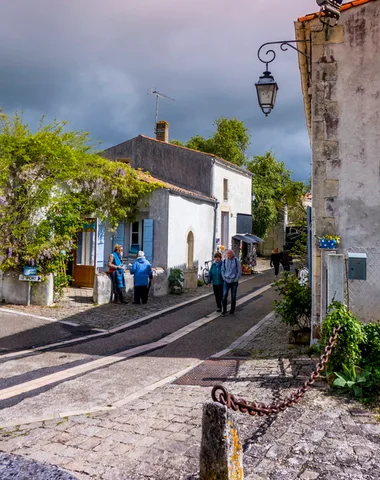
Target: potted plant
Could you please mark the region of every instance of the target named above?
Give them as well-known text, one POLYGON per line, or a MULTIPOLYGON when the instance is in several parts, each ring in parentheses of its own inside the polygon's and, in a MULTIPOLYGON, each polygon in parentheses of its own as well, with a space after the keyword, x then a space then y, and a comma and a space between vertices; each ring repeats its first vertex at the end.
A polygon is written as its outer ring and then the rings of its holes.
POLYGON ((169 285, 169 289, 170 293, 175 294, 181 294, 183 290, 183 286, 184 278, 183 273, 181 269, 173 268, 170 270, 170 274, 168 278, 169 285))
POLYGON ((293 274, 285 271, 280 280, 275 283, 275 287, 281 298, 280 300, 275 302, 275 309, 276 314, 280 319, 280 321, 292 327, 292 331, 289 338, 291 343, 304 344, 308 344, 310 340, 311 301, 311 290, 308 283, 299 282, 299 279, 293 274))
POLYGON ((340 236, 332 235, 325 235, 321 237, 319 237, 319 248, 324 249, 336 249, 340 242, 340 236))

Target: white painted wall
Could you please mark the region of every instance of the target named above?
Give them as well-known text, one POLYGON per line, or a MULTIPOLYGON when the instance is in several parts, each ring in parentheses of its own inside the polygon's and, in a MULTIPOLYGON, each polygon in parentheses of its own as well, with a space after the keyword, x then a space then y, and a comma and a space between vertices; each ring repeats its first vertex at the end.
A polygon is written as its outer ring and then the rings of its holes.
POLYGON ((237 232, 237 214, 251 214, 252 202, 252 177, 247 174, 241 173, 216 160, 216 162, 213 167, 213 196, 219 201, 218 209, 217 222, 216 237, 221 239, 221 211, 229 212, 229 247, 231 247, 231 239, 237 232), (228 200, 224 201, 223 183, 224 179, 228 179, 228 200))
POLYGON ((214 210, 213 204, 174 195, 169 195, 169 217, 168 226, 169 230, 168 241, 168 268, 175 267, 186 268, 188 257, 188 249, 187 240, 188 234, 191 230, 194 235, 194 265, 203 266, 206 260, 211 260, 213 236, 214 210))

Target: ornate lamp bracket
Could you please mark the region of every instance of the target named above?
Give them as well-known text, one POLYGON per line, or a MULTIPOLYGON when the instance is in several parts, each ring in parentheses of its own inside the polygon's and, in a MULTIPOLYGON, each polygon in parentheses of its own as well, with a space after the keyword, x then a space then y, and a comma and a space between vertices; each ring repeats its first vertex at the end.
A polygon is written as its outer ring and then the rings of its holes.
POLYGON ((268 42, 263 44, 259 49, 257 53, 258 58, 262 63, 266 64, 266 70, 268 70, 268 65, 274 61, 277 55, 274 49, 270 48, 265 52, 261 51, 267 46, 274 45, 279 45, 282 51, 287 51, 289 47, 296 51, 310 60, 311 56, 297 48, 294 44, 305 43, 311 43, 311 40, 291 40, 289 41, 284 41, 268 42))

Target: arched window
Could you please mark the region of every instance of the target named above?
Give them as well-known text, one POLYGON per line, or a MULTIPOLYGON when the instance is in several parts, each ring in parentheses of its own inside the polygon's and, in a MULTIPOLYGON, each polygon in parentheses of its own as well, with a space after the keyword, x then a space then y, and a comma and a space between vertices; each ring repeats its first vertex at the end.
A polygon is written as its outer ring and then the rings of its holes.
POLYGON ((192 231, 190 231, 187 237, 188 253, 187 269, 188 267, 189 269, 194 267, 194 235, 192 231))

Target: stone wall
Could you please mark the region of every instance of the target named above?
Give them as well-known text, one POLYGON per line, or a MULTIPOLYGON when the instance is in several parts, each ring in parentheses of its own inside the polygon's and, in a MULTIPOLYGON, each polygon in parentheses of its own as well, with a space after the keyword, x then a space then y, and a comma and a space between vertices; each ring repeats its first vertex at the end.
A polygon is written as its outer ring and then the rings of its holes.
POLYGON ((141 168, 146 171, 164 181, 196 191, 208 196, 212 195, 212 173, 213 158, 205 154, 185 148, 179 148, 172 144, 159 141, 141 135, 128 141, 108 149, 104 153, 104 157, 115 160, 118 158, 131 158, 130 165, 134 168, 141 168))
MULTIPOLYGON (((0 272, 0 302, 4 302, 9 304, 22 305, 27 305, 28 299, 28 282, 19 280, 19 273, 13 272, 8 272, 6 273, 0 272)), ((54 300, 54 292, 53 275, 49 274, 44 277, 42 282, 35 282, 31 284, 30 295, 30 305, 48 306, 53 304, 54 300)))
MULTIPOLYGON (((95 304, 100 305, 111 303, 112 289, 112 284, 110 276, 106 272, 102 272, 95 275, 93 295, 93 299, 95 304)), ((150 294, 154 296, 163 296, 168 294, 168 276, 166 271, 162 268, 153 268, 153 278, 151 286, 150 294)), ((124 275, 126 284, 125 291, 125 298, 131 299, 133 292, 133 275, 127 270, 124 275)))
MULTIPOLYGON (((313 211, 313 233, 315 237, 327 235, 341 235, 341 244, 338 252, 346 254, 347 249, 356 247, 367 248, 380 246, 380 155, 380 65, 379 59, 380 31, 379 25, 380 2, 372 2, 365 5, 350 9, 342 13, 340 25, 330 30, 330 36, 327 41, 317 19, 311 26, 312 50, 311 81, 311 137, 313 162, 312 181, 313 211)), ((316 237, 313 242, 313 305, 312 320, 314 337, 318 337, 321 319, 321 256, 316 237)), ((360 299, 363 322, 372 312, 363 310, 365 298, 360 299)), ((375 288, 380 295, 380 281, 375 288)))

